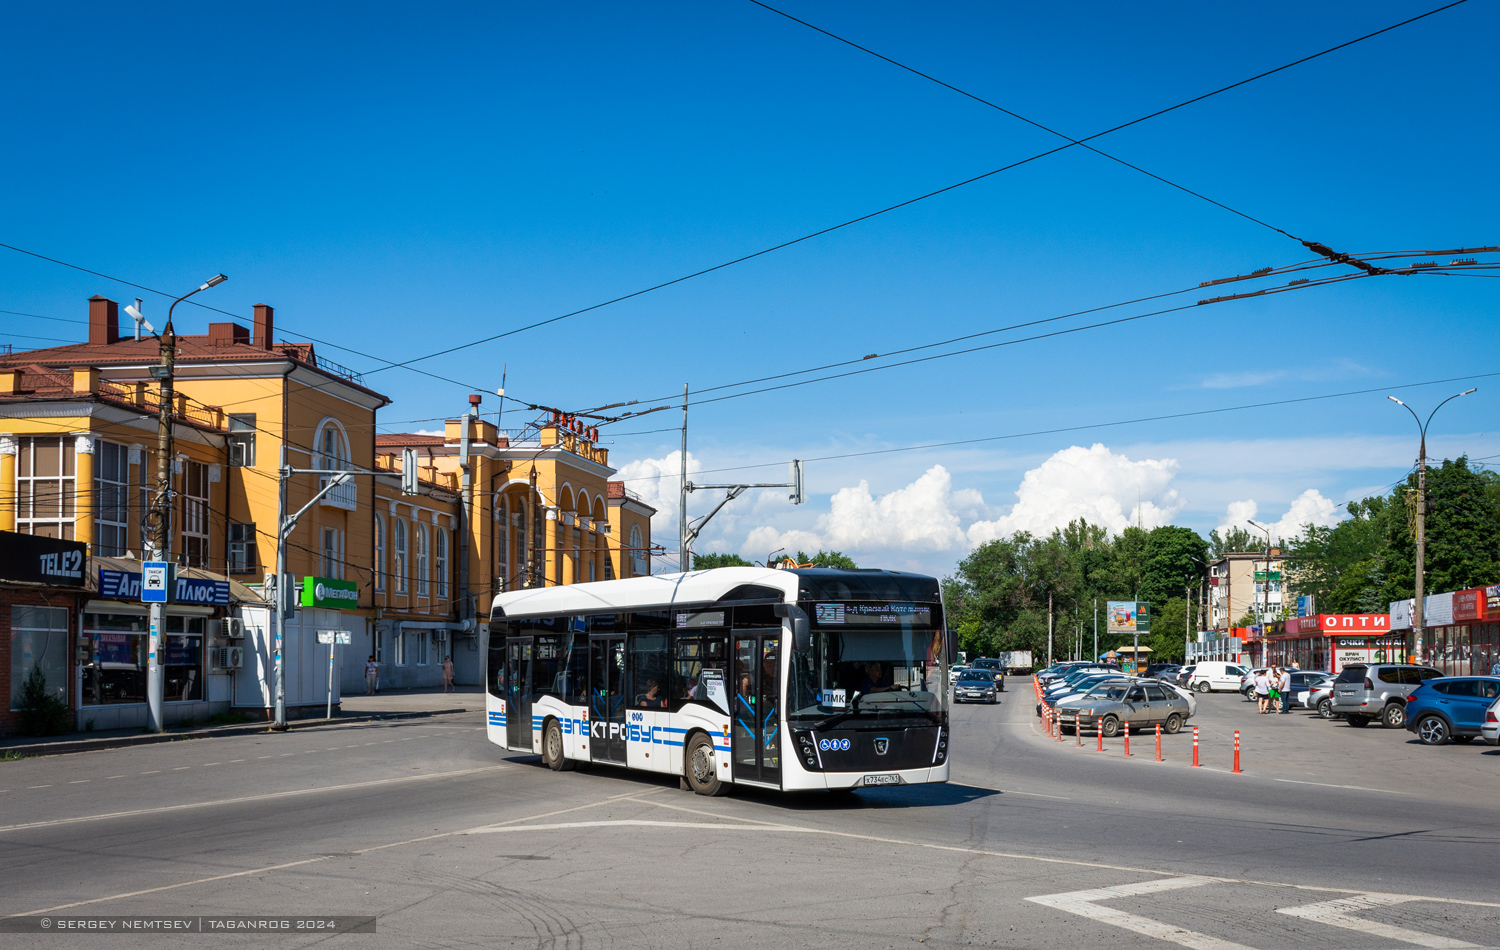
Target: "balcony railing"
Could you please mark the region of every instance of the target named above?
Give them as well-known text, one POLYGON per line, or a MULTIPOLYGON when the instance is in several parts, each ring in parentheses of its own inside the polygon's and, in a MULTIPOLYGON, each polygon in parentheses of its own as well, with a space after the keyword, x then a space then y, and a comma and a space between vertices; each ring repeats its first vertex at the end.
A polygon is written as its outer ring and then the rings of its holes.
MULTIPOLYGON (((351 511, 357 510, 358 504, 357 482, 351 479, 334 487, 320 498, 320 505, 351 511)), ((319 489, 327 484, 331 476, 319 476, 319 489)))

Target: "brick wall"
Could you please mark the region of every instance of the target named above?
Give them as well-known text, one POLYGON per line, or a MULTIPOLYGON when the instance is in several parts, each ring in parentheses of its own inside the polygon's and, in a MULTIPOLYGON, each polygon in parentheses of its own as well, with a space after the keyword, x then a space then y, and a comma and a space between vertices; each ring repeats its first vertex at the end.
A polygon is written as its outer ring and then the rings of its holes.
POLYGON ((68 592, 19 587, 0 586, 0 735, 12 734, 18 729, 18 715, 12 711, 11 684, 12 680, 11 657, 12 648, 11 621, 13 605, 66 608, 69 612, 67 699, 70 709, 76 708, 76 663, 73 642, 77 624, 78 595, 68 592))

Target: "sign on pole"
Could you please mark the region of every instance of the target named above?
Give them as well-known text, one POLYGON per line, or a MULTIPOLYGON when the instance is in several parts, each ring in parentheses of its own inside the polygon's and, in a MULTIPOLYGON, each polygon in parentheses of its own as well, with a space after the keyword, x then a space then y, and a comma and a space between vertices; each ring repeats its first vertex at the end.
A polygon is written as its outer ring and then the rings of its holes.
POLYGON ((342 630, 321 630, 316 632, 317 643, 327 645, 349 645, 352 641, 350 632, 342 630))
POLYGON ((141 580, 141 602, 166 604, 175 602, 176 584, 175 564, 170 562, 143 562, 141 580))

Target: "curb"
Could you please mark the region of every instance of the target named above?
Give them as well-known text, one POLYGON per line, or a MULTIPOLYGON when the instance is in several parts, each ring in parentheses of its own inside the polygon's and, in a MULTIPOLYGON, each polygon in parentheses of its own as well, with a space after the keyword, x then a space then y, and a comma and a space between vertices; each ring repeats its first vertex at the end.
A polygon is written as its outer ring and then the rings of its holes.
MULTIPOLYGON (((274 734, 267 723, 261 722, 186 731, 40 743, 29 745, 0 745, 0 752, 16 752, 27 758, 80 753, 127 747, 197 739, 260 734, 274 734)), ((289 731, 319 726, 351 725, 374 722, 420 718, 469 712, 468 708, 456 707, 446 709, 405 712, 373 713, 329 719, 304 719, 288 721, 289 731)))

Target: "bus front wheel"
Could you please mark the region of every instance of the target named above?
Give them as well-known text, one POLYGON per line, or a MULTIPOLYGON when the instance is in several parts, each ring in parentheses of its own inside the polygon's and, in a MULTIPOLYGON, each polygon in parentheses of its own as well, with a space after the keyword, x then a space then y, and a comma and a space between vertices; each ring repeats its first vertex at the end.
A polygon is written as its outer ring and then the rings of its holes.
POLYGON ((729 792, 729 786, 718 779, 716 756, 712 738, 705 733, 696 733, 688 745, 685 758, 685 776, 689 785, 695 793, 707 796, 721 796, 729 792))

